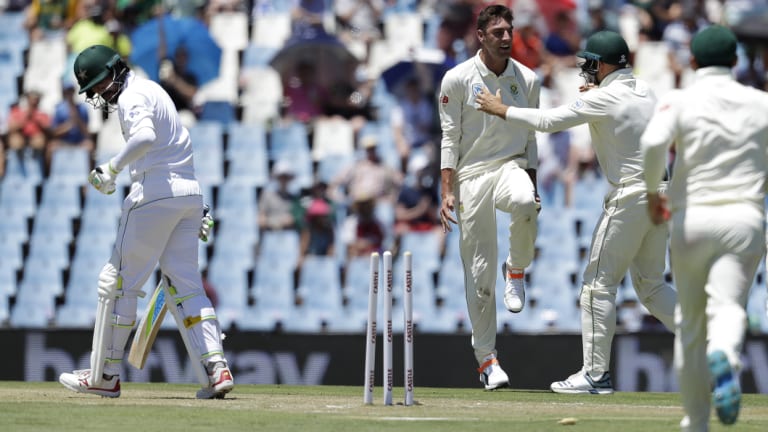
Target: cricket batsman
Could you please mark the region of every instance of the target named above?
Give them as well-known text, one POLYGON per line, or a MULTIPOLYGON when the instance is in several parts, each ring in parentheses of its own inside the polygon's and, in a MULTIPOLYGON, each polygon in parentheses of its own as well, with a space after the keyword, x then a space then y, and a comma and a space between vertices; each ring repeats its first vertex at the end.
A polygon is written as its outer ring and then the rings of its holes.
POLYGON ((100 273, 98 284, 98 302, 91 358, 91 368, 62 374, 58 380, 71 391, 111 397, 120 397, 120 373, 126 345, 137 318, 137 297, 143 294, 141 289, 159 262, 168 293, 167 304, 170 311, 183 325, 179 326, 194 362, 201 362, 209 380, 197 394, 198 399, 220 398, 233 389, 234 381, 223 352, 220 327, 212 304, 205 295, 198 267, 198 238, 203 207, 202 191, 194 173, 193 155, 189 132, 182 125, 177 111, 168 94, 156 83, 136 76, 119 54, 107 46, 94 45, 81 52, 74 62, 74 72, 82 93, 95 108, 117 112, 125 144, 118 154, 90 172, 89 181, 100 193, 114 193, 116 176, 124 169, 128 169, 132 183, 123 204, 121 218, 112 255, 100 273))

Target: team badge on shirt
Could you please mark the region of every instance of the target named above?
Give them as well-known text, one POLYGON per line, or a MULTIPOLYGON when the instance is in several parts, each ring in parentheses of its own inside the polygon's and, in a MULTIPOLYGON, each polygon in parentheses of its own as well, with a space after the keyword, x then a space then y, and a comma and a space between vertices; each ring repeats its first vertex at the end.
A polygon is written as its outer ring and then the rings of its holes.
POLYGON ((442 104, 447 104, 449 101, 449 99, 447 95, 442 95, 440 100, 442 104))
POLYGON ((571 103, 570 108, 574 110, 578 110, 584 107, 584 102, 580 99, 578 99, 571 103))
POLYGON ((481 93, 484 86, 482 83, 475 83, 471 85, 472 92, 474 96, 478 96, 481 93))
POLYGON ((512 83, 509 88, 511 93, 514 95, 517 95, 518 93, 518 88, 517 83, 512 83))

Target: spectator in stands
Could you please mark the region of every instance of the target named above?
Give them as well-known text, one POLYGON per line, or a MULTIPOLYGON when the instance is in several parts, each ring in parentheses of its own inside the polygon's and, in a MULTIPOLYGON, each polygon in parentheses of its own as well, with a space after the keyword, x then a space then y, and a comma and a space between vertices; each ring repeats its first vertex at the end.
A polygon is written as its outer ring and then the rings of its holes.
POLYGON ((335 242, 334 210, 331 204, 322 196, 315 196, 311 200, 304 214, 304 218, 300 235, 300 243, 299 266, 300 267, 304 257, 310 255, 333 256, 334 252, 335 242))
POLYGON ((692 10, 684 10, 682 5, 675 4, 670 7, 669 15, 672 20, 665 28, 663 32, 662 39, 668 46, 668 53, 669 65, 674 77, 674 88, 682 88, 682 77, 686 70, 690 70, 689 64, 690 58, 690 42, 693 36, 702 25, 706 25, 706 22, 699 22, 698 18, 692 10))
POLYGON ((0 107, 0 179, 4 178, 5 173, 6 157, 6 142, 8 122, 8 112, 4 107, 0 107))
POLYGON ((296 214, 298 202, 297 197, 289 190, 289 186, 294 177, 294 172, 289 162, 284 159, 275 163, 272 173, 276 183, 275 187, 268 187, 263 190, 259 199, 258 206, 258 221, 260 230, 281 230, 296 229, 297 225, 297 221, 296 214))
POLYGON ((333 198, 337 201, 346 201, 343 195, 352 198, 367 195, 378 201, 386 201, 389 205, 393 205, 402 182, 402 176, 400 172, 384 164, 379 157, 377 150, 378 142, 376 137, 371 135, 361 138, 361 146, 364 150, 366 156, 356 161, 342 172, 331 182, 330 189, 333 198), (345 194, 341 194, 340 188, 345 190, 345 194))
POLYGON ((91 157, 95 147, 94 142, 88 128, 89 116, 87 104, 75 100, 75 88, 73 82, 65 81, 62 85, 62 100, 56 105, 51 125, 50 140, 46 153, 46 162, 49 167, 54 152, 58 149, 64 147, 79 147, 85 149, 91 157))
POLYGON ((434 165, 424 153, 415 153, 408 162, 407 175, 399 194, 395 207, 395 250, 399 245, 399 238, 407 232, 441 231, 441 226, 438 218, 439 200, 438 182, 434 173, 434 165))
POLYGON ((50 116, 39 108, 41 94, 35 90, 25 92, 24 100, 11 108, 8 124, 8 150, 18 152, 20 161, 26 157, 32 157, 39 163, 42 174, 44 171, 44 156, 51 124, 50 116))
POLYGON ((376 198, 372 195, 367 195, 363 192, 355 197, 351 208, 352 214, 348 216, 343 225, 341 234, 342 242, 346 250, 347 259, 370 256, 370 252, 383 252, 386 235, 385 228, 375 214, 376 198))
POLYGON ((512 39, 511 57, 533 70, 538 69, 544 61, 545 53, 544 45, 541 36, 534 25, 534 17, 529 13, 520 13, 515 15, 515 26, 512 39))
POLYGON ((130 55, 132 47, 130 39, 122 32, 122 28, 111 10, 103 8, 99 2, 85 8, 84 17, 76 21, 68 31, 66 35, 66 41, 71 58, 69 63, 74 64, 74 57, 90 46, 97 44, 107 46, 115 50, 123 57, 130 55))
POLYGON ((51 35, 64 32, 70 28, 77 19, 78 5, 78 0, 32 0, 26 10, 26 17, 25 26, 29 32, 30 40, 39 40, 51 35))
POLYGON ((546 50, 567 67, 572 67, 576 65, 575 56, 581 45, 581 34, 574 15, 574 11, 565 9, 558 11, 555 15, 555 25, 545 39, 545 46, 546 50))
POLYGON ((326 0, 295 0, 293 9, 291 10, 292 26, 292 30, 291 39, 314 39, 326 35, 324 24, 324 19, 326 11, 326 0))
POLYGON ((334 2, 335 16, 339 26, 337 33, 340 40, 346 43, 355 42, 362 43, 366 48, 366 57, 372 42, 381 38, 382 36, 380 29, 382 25, 382 13, 386 5, 384 0, 337 0, 334 2))
POLYGON ((198 89, 196 76, 187 68, 188 62, 188 53, 186 47, 178 46, 175 51, 172 59, 167 59, 161 62, 159 73, 160 84, 170 96, 183 120, 186 118, 186 122, 191 122, 199 117, 200 110, 195 106, 194 99, 198 89))
POLYGON ((305 123, 309 123, 317 117, 324 115, 325 104, 330 98, 330 94, 327 88, 326 88, 317 81, 316 68, 314 62, 307 60, 300 60, 296 66, 296 71, 294 75, 290 76, 283 82, 285 117, 292 118, 305 123))
POLYGON ((435 107, 431 102, 432 98, 427 96, 426 92, 422 89, 420 80, 414 76, 406 81, 403 90, 402 95, 398 97, 397 104, 390 113, 390 119, 396 146, 400 156, 402 169, 404 170, 413 151, 423 151, 430 159, 434 159, 436 142, 433 130, 436 122, 434 114, 435 107))
POLYGON ((165 11, 163 4, 157 0, 119 0, 116 9, 121 22, 125 26, 124 30, 128 35, 139 26, 154 17, 162 15, 165 11))

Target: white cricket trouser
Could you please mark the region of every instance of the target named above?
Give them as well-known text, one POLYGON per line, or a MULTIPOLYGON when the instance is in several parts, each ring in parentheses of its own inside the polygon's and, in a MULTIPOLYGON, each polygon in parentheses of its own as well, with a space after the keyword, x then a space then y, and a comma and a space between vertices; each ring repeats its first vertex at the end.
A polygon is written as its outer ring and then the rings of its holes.
POLYGON ((580 296, 583 352, 583 369, 595 378, 610 370, 611 348, 616 328, 616 294, 621 281, 629 270, 633 286, 641 303, 671 331, 674 329, 674 312, 676 301, 676 291, 664 281, 668 230, 666 225, 654 225, 648 215, 646 193, 641 187, 627 188, 621 187, 606 195, 603 212, 594 230, 590 250, 588 263, 583 275, 584 282, 580 296))
POLYGON ((509 248, 508 267, 526 268, 534 258, 534 245, 537 233, 537 217, 534 188, 528 173, 519 167, 516 162, 510 161, 498 168, 460 182, 457 189, 458 210, 457 215, 460 232, 460 252, 464 270, 467 307, 472 329, 472 345, 479 365, 488 354, 496 354, 496 334, 497 328, 495 293, 498 259, 496 208, 511 214, 509 248))
POLYGON ((747 326, 746 303, 756 270, 765 251, 764 212, 760 205, 750 203, 716 206, 697 206, 677 211, 673 214, 671 233, 671 262, 680 304, 676 310, 675 363, 684 410, 690 419, 690 427, 686 430, 699 432, 708 430, 711 393, 710 378, 707 363, 707 354, 721 349, 728 357, 729 363, 737 370, 741 368, 740 355, 747 326))
MULTIPOLYGON (((118 322, 126 323, 135 322, 137 313, 137 297, 158 263, 163 275, 167 277, 177 293, 175 298, 181 305, 183 316, 199 324, 189 327, 190 342, 212 361, 223 360, 223 354, 218 323, 213 317, 215 313, 209 299, 205 295, 198 267, 198 235, 203 209, 202 197, 196 181, 184 179, 165 180, 165 187, 156 188, 146 187, 139 183, 133 183, 130 194, 125 199, 115 245, 110 261, 118 272, 123 295, 115 300, 114 313, 118 322), (177 196, 168 196, 170 187, 174 193, 199 191, 197 195, 177 196)), ((111 344, 107 348, 112 359, 122 359, 132 326, 112 326, 111 344)), ((119 374, 120 362, 108 362, 104 369, 104 374, 119 374)), ((174 299, 167 299, 169 307, 174 307, 174 299)))

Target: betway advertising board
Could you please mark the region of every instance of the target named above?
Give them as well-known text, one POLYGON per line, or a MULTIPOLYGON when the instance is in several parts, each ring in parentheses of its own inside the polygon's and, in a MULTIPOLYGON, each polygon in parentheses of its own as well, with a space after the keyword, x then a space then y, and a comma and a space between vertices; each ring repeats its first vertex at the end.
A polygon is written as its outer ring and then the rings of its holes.
MULTIPOLYGON (((276 334, 231 331, 223 344, 237 384, 332 385, 362 385, 365 351, 364 334, 276 334)), ((60 373, 89 367, 91 332, 87 330, 57 330, 43 331, 1 330, 0 337, 11 350, 6 350, 0 369, 0 380, 37 381, 56 381, 60 373)), ((504 334, 497 338, 500 362, 508 373, 513 387, 520 389, 547 389, 552 381, 563 379, 581 367, 581 339, 579 335, 545 334, 530 335, 504 334)), ((614 384, 619 391, 644 391, 665 392, 678 390, 672 359, 673 336, 669 334, 650 333, 616 335, 612 366, 614 384)), ((469 334, 415 334, 415 364, 414 381, 416 387, 480 387, 469 334)), ((192 383, 196 382, 181 340, 177 332, 163 330, 158 336, 144 370, 138 370, 125 363, 121 375, 125 382, 155 382, 192 383)), ((750 393, 768 393, 768 336, 749 336, 746 341, 742 355, 744 367, 741 378, 744 391, 750 393)), ((401 334, 394 337, 394 360, 395 384, 402 387, 402 360, 403 341, 401 334)), ((377 371, 381 371, 382 338, 378 337, 377 346, 377 371)), ((381 373, 377 373, 376 387, 381 385, 381 373)))

